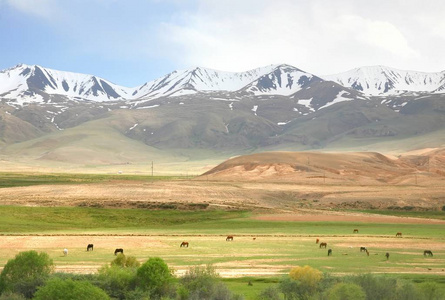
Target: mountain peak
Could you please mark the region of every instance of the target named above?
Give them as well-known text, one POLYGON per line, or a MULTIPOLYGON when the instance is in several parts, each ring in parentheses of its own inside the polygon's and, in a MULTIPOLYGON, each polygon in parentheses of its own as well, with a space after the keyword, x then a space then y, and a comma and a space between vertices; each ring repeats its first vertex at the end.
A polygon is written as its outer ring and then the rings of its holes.
POLYGON ((425 72, 401 70, 381 65, 366 66, 353 69, 345 72, 332 75, 323 76, 324 79, 336 82, 343 86, 355 89, 366 94, 375 96, 399 94, 406 92, 437 92, 441 86, 445 83, 445 72, 429 73, 425 72))

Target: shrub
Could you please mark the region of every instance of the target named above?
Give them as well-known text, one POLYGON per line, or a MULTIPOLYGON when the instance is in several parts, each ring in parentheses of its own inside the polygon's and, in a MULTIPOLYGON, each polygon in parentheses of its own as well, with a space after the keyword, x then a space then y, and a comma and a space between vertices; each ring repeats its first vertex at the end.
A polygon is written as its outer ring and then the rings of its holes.
POLYGON ((38 300, 76 300, 80 299, 99 300, 106 300, 111 298, 107 295, 104 291, 87 281, 74 281, 70 279, 63 280, 61 279, 55 278, 48 281, 46 285, 38 289, 33 299, 38 300))
POLYGON ((424 282, 420 284, 419 285, 419 289, 424 299, 433 300, 441 300, 445 299, 443 295, 443 291, 440 290, 438 285, 434 282, 424 282))
POLYGON ((126 294, 133 290, 135 286, 136 269, 132 268, 123 268, 115 265, 111 267, 107 265, 99 269, 98 276, 98 281, 97 285, 107 292, 107 294, 114 298, 121 299, 126 299, 126 294))
POLYGON ((362 288, 358 285, 353 283, 339 283, 335 285, 328 291, 328 299, 331 300, 364 300, 366 299, 366 295, 362 288))
POLYGON ((135 257, 131 256, 126 257, 123 253, 119 253, 117 256, 111 263, 112 266, 126 267, 131 268, 136 268, 140 266, 140 264, 135 257))
POLYGON ((37 287, 43 285, 53 270, 53 262, 45 252, 38 253, 35 251, 27 251, 25 252, 21 252, 14 257, 16 258, 8 260, 0 276, 0 292, 10 292, 23 294, 27 298, 31 298, 37 289, 37 287))
POLYGON ((289 274, 290 278, 294 279, 299 281, 306 286, 311 288, 315 288, 322 278, 322 272, 318 270, 306 265, 307 266, 301 267, 299 266, 292 268, 289 274))
POLYGON ((232 293, 224 283, 220 282, 219 276, 211 265, 207 265, 206 267, 197 266, 191 267, 181 279, 181 285, 178 290, 179 299, 184 300, 214 299, 223 300, 241 299, 241 297, 232 293))
POLYGON ((397 280, 393 278, 389 278, 380 276, 376 276, 369 274, 359 275, 352 278, 352 282, 357 284, 361 286, 365 292, 368 300, 373 300, 394 299, 396 295, 395 294, 396 289, 394 288, 397 284, 397 280))
POLYGON ((26 300, 26 298, 21 294, 9 292, 6 292, 2 294, 1 293, 0 300, 26 300))
POLYGON ((268 287, 261 292, 257 298, 259 300, 280 300, 281 298, 279 294, 279 290, 275 287, 268 287))
POLYGON ((155 257, 156 258, 151 258, 137 269, 136 280, 138 287, 145 291, 149 291, 150 295, 155 298, 162 296, 167 294, 171 286, 173 277, 172 272, 167 265, 161 258, 155 257))

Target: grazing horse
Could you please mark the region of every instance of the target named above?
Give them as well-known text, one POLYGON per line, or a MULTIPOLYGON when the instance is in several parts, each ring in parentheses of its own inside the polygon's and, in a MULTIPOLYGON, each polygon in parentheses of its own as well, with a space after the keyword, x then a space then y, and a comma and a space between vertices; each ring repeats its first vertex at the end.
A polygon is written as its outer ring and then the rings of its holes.
POLYGON ((87 251, 91 251, 89 250, 93 251, 93 246, 95 245, 91 244, 88 244, 87 247, 87 251))
POLYGON ((317 237, 316 242, 317 245, 319 243, 319 239, 317 237))
POLYGON ((253 240, 256 240, 256 237, 253 237, 253 240))
POLYGON ((123 249, 121 248, 117 248, 116 250, 115 248, 114 255, 118 255, 116 254, 121 253, 123 254, 123 249))
POLYGON ((227 236, 226 239, 226 241, 233 241, 233 236, 227 236))
POLYGON ((359 232, 358 229, 354 229, 353 232, 354 233, 358 233, 359 232))
POLYGON ((320 242, 319 248, 326 248, 327 247, 327 243, 323 242, 321 244, 320 242))
POLYGON ((67 256, 68 254, 68 249, 65 248, 63 251, 64 256, 67 256))
POLYGON ((360 247, 360 252, 366 252, 367 250, 367 248, 365 247, 360 247))
POLYGON ((402 237, 402 233, 401 232, 397 232, 396 235, 396 237, 402 237))
POLYGON ((369 253, 367 249, 366 252, 367 256, 369 256, 369 253))
POLYGON ((187 247, 188 248, 189 247, 189 243, 185 241, 183 241, 180 245, 180 247, 187 247))
POLYGON ((328 249, 328 256, 331 256, 332 254, 332 249, 328 249))
POLYGON ((425 250, 424 252, 424 256, 433 256, 433 254, 431 250, 425 250))
POLYGON ((390 255, 387 251, 387 253, 385 255, 388 261, 390 255))

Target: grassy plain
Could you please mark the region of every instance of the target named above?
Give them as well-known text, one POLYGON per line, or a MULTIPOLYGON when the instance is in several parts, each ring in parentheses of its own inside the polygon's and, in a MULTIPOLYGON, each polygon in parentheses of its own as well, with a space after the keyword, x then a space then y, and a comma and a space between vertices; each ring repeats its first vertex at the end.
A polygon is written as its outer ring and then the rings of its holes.
MULTIPOLYGON (((151 257, 162 257, 180 276, 189 266, 212 264, 232 289, 245 295, 248 300, 266 287, 275 283, 295 265, 308 265, 334 275, 366 273, 379 273, 403 277, 413 281, 432 280, 444 285, 445 265, 445 233, 444 211, 420 212, 378 211, 362 211, 300 210, 301 197, 322 200, 335 187, 323 185, 300 186, 287 183, 235 183, 196 181, 173 178, 154 178, 135 175, 78 175, 14 174, 2 173, 0 177, 0 203, 16 203, 0 206, 0 266, 21 251, 34 250, 47 252, 54 261, 58 272, 91 273, 114 259, 114 248, 124 248, 125 254, 134 256, 142 262, 151 257), (160 201, 164 203, 189 200, 188 210, 178 210, 174 205, 164 209, 130 208, 123 204, 136 200, 140 202, 160 201), (78 205, 76 201, 89 195, 92 203, 104 203, 108 198, 121 201, 115 209, 104 205, 98 207, 78 205), (327 249, 320 249, 315 242, 316 238, 328 243, 328 249, 333 249, 333 256, 327 257, 327 249), (434 257, 423 257, 424 249, 433 250, 434 257), (96 246, 93 252, 87 252, 85 246, 91 242, 96 246), (333 222, 323 218, 327 213, 337 216, 333 222), (250 201, 255 204, 252 210, 241 209, 250 201), (306 213, 318 214, 320 220, 307 218, 306 213), (190 248, 179 248, 181 241, 189 241, 190 248), (367 246, 370 256, 358 250, 361 246, 367 246), (201 206, 202 199, 219 205, 201 206), (234 235, 234 242, 225 242, 226 235, 234 235), (64 200, 57 203, 43 201, 49 198, 64 200), (277 215, 275 219, 261 218, 267 214, 277 215), (69 249, 68 257, 61 254, 64 247, 69 249), (393 214, 401 216, 390 220, 385 216, 393 214), (395 238, 395 232, 403 232, 403 238, 395 238), (384 255, 387 251, 391 254, 388 261, 384 255), (359 234, 351 233, 354 228, 359 229, 359 234), (382 214, 378 220, 373 212, 382 214), (248 286, 247 281, 252 281, 253 286, 248 286), (283 212, 287 214, 285 218, 280 217, 283 212), (298 219, 286 218, 298 216, 302 217, 298 219)), ((359 190, 364 187, 352 185, 337 187, 337 197, 359 190)))

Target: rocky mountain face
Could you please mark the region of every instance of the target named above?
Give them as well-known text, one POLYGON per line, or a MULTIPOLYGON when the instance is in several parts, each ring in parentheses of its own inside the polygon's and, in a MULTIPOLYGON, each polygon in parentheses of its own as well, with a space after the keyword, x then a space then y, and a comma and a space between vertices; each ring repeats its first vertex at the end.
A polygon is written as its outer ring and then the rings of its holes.
POLYGON ((19 65, 0 72, 0 155, 33 155, 38 159, 53 159, 68 161, 79 153, 83 154, 76 160, 113 161, 131 161, 134 157, 123 145, 133 143, 141 146, 139 152, 144 157, 144 151, 168 151, 201 153, 206 150, 215 153, 242 154, 267 150, 299 150, 373 147, 382 143, 405 149, 427 146, 432 147, 445 145, 445 100, 443 72, 433 74, 391 71, 387 68, 375 68, 371 71, 364 68, 331 77, 320 77, 288 65, 273 65, 240 73, 223 72, 201 68, 173 72, 163 77, 134 88, 121 87, 96 76, 57 71, 37 66, 19 65), (113 153, 113 159, 105 159, 107 153, 113 153))
POLYGON ((399 70, 383 66, 372 66, 370 67, 363 67, 354 69, 346 72, 333 75, 323 76, 324 79, 336 82, 345 87, 349 87, 368 95, 378 96, 381 95, 397 95, 409 92, 443 93, 445 88, 445 71, 432 73, 399 70))

